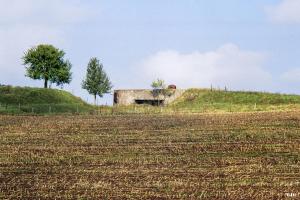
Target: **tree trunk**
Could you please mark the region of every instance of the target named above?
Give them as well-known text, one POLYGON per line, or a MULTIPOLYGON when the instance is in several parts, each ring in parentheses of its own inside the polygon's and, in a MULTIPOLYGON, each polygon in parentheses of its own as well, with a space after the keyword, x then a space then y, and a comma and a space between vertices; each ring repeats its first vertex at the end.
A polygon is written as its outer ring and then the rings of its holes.
POLYGON ((96 99, 97 95, 94 95, 94 103, 96 106, 96 99))
POLYGON ((44 88, 48 88, 48 80, 49 79, 45 78, 44 83, 44 88))

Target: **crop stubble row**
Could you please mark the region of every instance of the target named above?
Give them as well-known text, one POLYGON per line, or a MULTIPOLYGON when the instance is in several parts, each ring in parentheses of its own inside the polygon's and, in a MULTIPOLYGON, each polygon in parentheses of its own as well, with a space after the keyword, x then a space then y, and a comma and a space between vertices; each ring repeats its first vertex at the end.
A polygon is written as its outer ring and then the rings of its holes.
POLYGON ((241 199, 249 198, 254 199, 287 198, 292 194, 300 197, 300 112, 283 112, 281 113, 264 113, 201 115, 131 115, 109 116, 0 116, 0 198, 9 199, 154 199, 241 199))

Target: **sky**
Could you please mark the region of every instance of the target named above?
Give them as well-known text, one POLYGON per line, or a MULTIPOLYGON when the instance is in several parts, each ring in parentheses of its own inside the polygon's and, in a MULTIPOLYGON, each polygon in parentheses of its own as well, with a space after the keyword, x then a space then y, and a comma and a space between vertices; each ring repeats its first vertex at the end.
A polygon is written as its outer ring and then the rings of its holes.
MULTIPOLYGON (((150 88, 151 82, 158 78, 163 79, 168 84, 174 84, 181 88, 207 88, 212 86, 216 88, 228 88, 232 90, 245 90, 300 94, 300 0, 253 0, 249 1, 237 0, 119 0, 0 0, 0 84, 19 86, 43 87, 42 81, 32 80, 25 76, 25 67, 22 63, 22 57, 27 49, 40 44, 51 44, 65 51, 66 57, 72 64, 73 79, 70 85, 65 85, 64 89, 80 97, 89 102, 93 102, 93 97, 81 88, 81 83, 85 76, 88 62, 91 57, 99 58, 112 82, 115 89, 144 88, 150 88)), ((108 94, 103 99, 99 100, 99 104, 112 104, 112 95, 108 94)))

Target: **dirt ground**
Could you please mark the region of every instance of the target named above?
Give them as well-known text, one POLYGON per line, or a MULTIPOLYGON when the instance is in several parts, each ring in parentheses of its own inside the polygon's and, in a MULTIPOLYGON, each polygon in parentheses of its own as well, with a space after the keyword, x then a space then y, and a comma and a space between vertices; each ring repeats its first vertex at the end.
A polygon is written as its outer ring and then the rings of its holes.
POLYGON ((300 112, 278 112, 272 113, 177 115, 130 115, 108 116, 0 116, 0 199, 183 199, 300 199, 300 112))

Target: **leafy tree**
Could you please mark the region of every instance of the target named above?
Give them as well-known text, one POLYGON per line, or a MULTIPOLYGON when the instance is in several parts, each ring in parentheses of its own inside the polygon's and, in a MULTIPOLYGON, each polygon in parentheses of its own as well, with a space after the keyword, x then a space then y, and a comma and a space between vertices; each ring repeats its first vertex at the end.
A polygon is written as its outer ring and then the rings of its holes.
POLYGON ((153 87, 152 94, 154 98, 157 98, 157 103, 159 106, 159 96, 162 95, 164 99, 164 100, 168 97, 172 96, 174 94, 174 90, 170 89, 166 86, 165 81, 161 79, 156 79, 158 80, 153 81, 151 85, 152 89, 153 87))
POLYGON ((158 90, 165 89, 166 88, 165 83, 165 81, 161 79, 156 79, 158 80, 153 81, 151 85, 151 86, 153 89, 154 90, 158 90))
POLYGON ((152 92, 153 97, 157 99, 157 105, 159 105, 159 96, 163 94, 164 89, 166 88, 164 80, 160 79, 156 79, 158 80, 153 81, 151 85, 152 89, 153 89, 152 92))
POLYGON ((109 79, 106 73, 103 69, 103 66, 97 58, 91 58, 88 64, 87 69, 86 77, 84 81, 82 83, 82 88, 87 90, 90 94, 94 96, 95 103, 96 105, 96 100, 97 96, 102 97, 103 97, 104 94, 109 93, 112 88, 112 84, 109 79))
POLYGON ((48 88, 48 82, 57 84, 57 86, 70 83, 72 78, 71 68, 72 66, 68 60, 64 60, 65 52, 56 48, 51 45, 42 44, 28 50, 25 54, 23 58, 24 65, 26 66, 26 76, 35 79, 40 80, 44 80, 44 88, 48 88))

